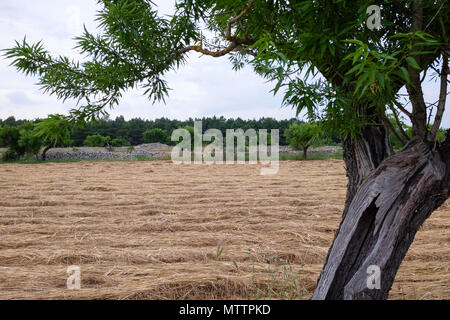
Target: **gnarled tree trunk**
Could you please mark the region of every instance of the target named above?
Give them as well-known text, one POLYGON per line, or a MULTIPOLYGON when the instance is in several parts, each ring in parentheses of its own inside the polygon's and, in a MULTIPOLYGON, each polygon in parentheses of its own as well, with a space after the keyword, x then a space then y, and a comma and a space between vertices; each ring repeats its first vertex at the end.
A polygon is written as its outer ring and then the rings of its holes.
POLYGON ((347 198, 342 220, 323 268, 313 299, 386 299, 391 288, 397 271, 412 242, 417 231, 431 213, 445 202, 449 195, 450 155, 450 132, 444 143, 435 151, 431 150, 430 146, 418 138, 414 138, 399 153, 393 154, 387 137, 388 133, 383 127, 367 127, 361 139, 357 140, 347 139, 344 144, 344 156, 349 180, 347 198), (368 285, 368 270, 372 265, 381 269, 380 289, 370 289, 368 285))
POLYGON ((46 161, 47 157, 47 153, 51 148, 52 150, 53 146, 46 146, 43 151, 41 157, 42 161, 46 161))

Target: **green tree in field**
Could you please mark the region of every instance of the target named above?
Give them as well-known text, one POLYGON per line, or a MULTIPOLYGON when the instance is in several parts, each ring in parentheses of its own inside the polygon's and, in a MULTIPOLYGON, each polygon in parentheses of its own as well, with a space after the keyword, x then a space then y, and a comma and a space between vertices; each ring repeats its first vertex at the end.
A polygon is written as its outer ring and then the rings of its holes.
POLYGON ((72 122, 70 122, 66 116, 55 114, 57 115, 50 115, 48 118, 40 120, 36 125, 34 132, 36 136, 42 139, 43 144, 44 148, 41 157, 45 162, 47 153, 51 149, 57 147, 62 147, 70 145, 72 143, 70 139, 71 132, 73 131, 74 125, 72 122))
POLYGON ((291 125, 285 133, 286 139, 290 145, 293 149, 303 151, 303 155, 305 160, 307 159, 307 152, 310 147, 318 147, 324 144, 326 140, 324 132, 320 124, 316 123, 295 123, 291 125))
POLYGON ((84 146, 91 147, 104 147, 108 145, 111 140, 112 139, 108 136, 109 137, 105 137, 101 135, 95 134, 97 135, 92 135, 87 137, 84 142, 84 146))
POLYGON ((14 127, 6 126, 0 129, 0 140, 3 146, 8 148, 2 157, 3 161, 18 160, 25 155, 29 157, 33 155, 37 155, 42 147, 43 142, 41 138, 36 135, 34 131, 34 124, 28 121, 24 121, 19 125, 14 127))
POLYGON ((144 143, 162 143, 164 144, 168 142, 168 136, 167 131, 160 129, 157 128, 155 129, 148 130, 143 133, 143 139, 144 143))
POLYGON ((284 103, 294 107, 298 113, 305 111, 311 119, 318 118, 343 137, 344 158, 349 181, 343 217, 316 288, 313 299, 383 299, 387 297, 398 269, 420 226, 430 215, 448 199, 450 187, 450 139, 436 143, 446 105, 448 81, 450 7, 447 0, 382 0, 380 25, 376 30, 366 22, 376 20, 368 8, 375 3, 370 0, 181 0, 177 2, 175 16, 161 16, 150 0, 101 0, 98 20, 101 31, 97 34, 86 31, 77 39, 78 52, 89 58, 81 63, 50 54, 41 43, 31 44, 24 40, 5 52, 17 70, 39 77, 39 85, 47 92, 61 99, 76 99, 80 105, 69 114, 73 121, 84 121, 102 116, 108 108, 117 106, 124 91, 137 87, 143 88, 147 96, 154 101, 164 101, 168 93, 167 73, 185 63, 189 52, 218 57, 228 56, 237 70, 248 64, 260 75, 274 84, 274 91, 284 94, 284 103), (390 131, 395 130, 386 115, 390 113, 408 117, 412 125, 412 133, 404 149, 395 153, 389 139, 390 131), (422 86, 425 72, 439 78, 436 103, 426 104, 422 86), (381 289, 370 290, 367 285, 367 267, 377 265, 382 273, 381 289), (406 88, 409 105, 403 105, 400 99, 401 88, 406 88))
POLYGON ((18 145, 22 148, 24 153, 29 157, 35 155, 33 156, 37 156, 42 148, 43 144, 43 140, 38 136, 36 134, 34 131, 34 126, 32 126, 28 128, 24 128, 20 130, 20 137, 18 141, 18 145))

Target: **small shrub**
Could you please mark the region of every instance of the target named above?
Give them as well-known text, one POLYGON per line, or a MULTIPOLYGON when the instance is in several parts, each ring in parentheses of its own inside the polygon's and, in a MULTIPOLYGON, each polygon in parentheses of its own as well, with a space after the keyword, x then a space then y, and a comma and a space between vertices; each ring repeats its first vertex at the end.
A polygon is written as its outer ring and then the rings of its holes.
POLYGON ((111 146, 116 147, 122 147, 128 145, 129 143, 125 138, 119 137, 120 138, 116 138, 112 140, 111 141, 111 146))
POLYGON ((161 129, 154 129, 146 131, 143 134, 143 139, 144 143, 166 143, 169 139, 168 135, 166 131, 161 129))
POLYGON ((105 147, 110 141, 111 140, 109 136, 107 137, 102 136, 97 134, 98 135, 92 135, 87 137, 84 142, 83 144, 88 147, 105 147))
POLYGON ((15 151, 10 148, 4 152, 2 156, 2 161, 6 161, 4 162, 19 160, 21 157, 22 156, 15 151))

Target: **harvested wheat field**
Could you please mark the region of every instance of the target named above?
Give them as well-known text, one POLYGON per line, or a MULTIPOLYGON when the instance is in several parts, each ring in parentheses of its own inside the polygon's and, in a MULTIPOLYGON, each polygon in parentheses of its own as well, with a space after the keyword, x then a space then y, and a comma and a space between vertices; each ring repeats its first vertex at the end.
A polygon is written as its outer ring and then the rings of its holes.
MULTIPOLYGON (((343 161, 282 162, 279 175, 259 176, 259 166, 241 165, 203 165, 177 166, 169 162, 101 162, 53 163, 34 165, 5 164, 0 166, 0 299, 306 299, 311 296, 343 209, 346 181, 343 161), (66 288, 67 267, 75 264, 81 268, 81 291, 71 291, 66 288)), ((417 236, 402 266, 390 295, 390 299, 450 299, 450 202, 429 219, 417 236)))

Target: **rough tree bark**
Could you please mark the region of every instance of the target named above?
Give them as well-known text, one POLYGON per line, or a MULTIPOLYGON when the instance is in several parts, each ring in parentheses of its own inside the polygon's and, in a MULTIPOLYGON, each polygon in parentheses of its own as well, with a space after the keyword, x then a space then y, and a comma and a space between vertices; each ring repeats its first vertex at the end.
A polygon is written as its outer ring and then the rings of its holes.
POLYGON ((344 144, 344 157, 349 180, 347 198, 342 221, 337 231, 312 299, 386 299, 393 283, 396 273, 418 230, 431 213, 444 203, 449 198, 450 156, 450 131, 446 139, 434 153, 430 146, 417 137, 413 139, 401 150, 394 155, 389 143, 388 132, 381 126, 367 128, 364 132, 363 137, 357 140, 347 139, 344 144), (381 269, 381 289, 371 289, 367 287, 368 267, 374 265, 381 269))
POLYGON ((52 146, 48 146, 46 147, 45 147, 42 153, 41 157, 43 161, 46 161, 47 156, 47 152, 54 147, 52 146))
POLYGON ((308 147, 304 147, 303 150, 303 156, 304 160, 307 160, 307 154, 309 147, 308 145, 308 147))

